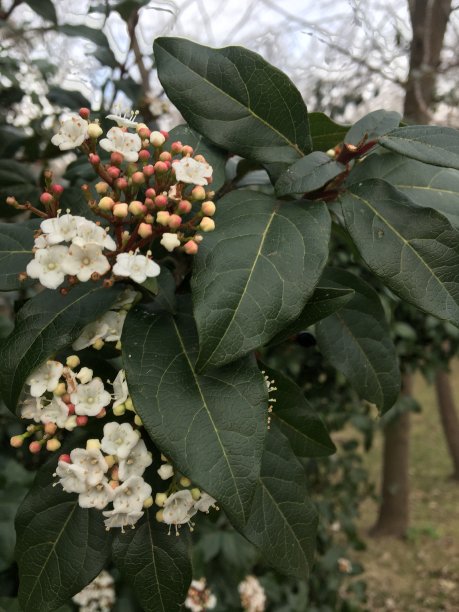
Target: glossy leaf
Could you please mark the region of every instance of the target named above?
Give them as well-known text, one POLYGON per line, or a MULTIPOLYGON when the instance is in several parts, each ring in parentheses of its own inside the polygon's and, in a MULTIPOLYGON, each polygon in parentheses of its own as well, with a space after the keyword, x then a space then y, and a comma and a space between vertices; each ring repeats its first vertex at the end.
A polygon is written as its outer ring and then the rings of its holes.
POLYGON ((0 359, 0 386, 3 391, 3 398, 9 409, 14 410, 25 382, 31 372, 60 349, 72 343, 78 336, 85 325, 96 319, 109 309, 121 290, 119 286, 108 289, 90 282, 72 288, 67 296, 62 296, 58 291, 46 290, 29 300, 17 315, 15 328, 2 344, 0 359))
POLYGON ((356 183, 371 178, 381 178, 392 184, 403 193, 416 205, 434 209, 446 216, 455 227, 459 227, 459 171, 451 168, 443 168, 426 164, 394 153, 387 152, 381 155, 370 155, 353 169, 348 179, 348 184, 356 183))
POLYGON ((154 49, 159 78, 170 100, 175 104, 191 127, 222 148, 262 163, 292 162, 311 150, 307 110, 300 93, 287 76, 264 60, 260 55, 241 47, 210 48, 182 38, 156 38, 154 49))
POLYGON ((321 418, 307 401, 302 390, 294 382, 277 371, 267 367, 263 363, 263 369, 267 377, 274 382, 275 390, 269 395, 276 400, 273 402, 272 423, 279 427, 282 432, 287 438, 294 453, 300 457, 321 457, 333 454, 336 449, 321 418))
POLYGON ((363 117, 354 124, 347 133, 344 139, 344 143, 348 145, 352 145, 356 146, 364 142, 368 142, 373 141, 398 127, 401 120, 401 115, 395 111, 376 110, 363 117))
POLYGON ((308 201, 281 203, 271 197, 252 191, 234 191, 220 200, 216 217, 216 230, 205 238, 195 259, 192 281, 194 308, 200 341, 200 352, 197 366, 202 369, 210 365, 223 365, 247 353, 270 340, 277 333, 298 317, 317 283, 328 256, 328 244, 330 233, 330 219, 325 203, 308 201))
POLYGON ((267 420, 266 386, 256 364, 248 357, 218 370, 209 370, 203 375, 196 374, 195 363, 198 347, 196 331, 190 305, 182 301, 176 318, 168 313, 154 314, 137 307, 129 311, 123 330, 122 343, 124 365, 131 397, 149 435, 165 455, 170 458, 176 467, 217 500, 234 523, 240 525, 245 524, 253 493, 253 488, 259 473, 267 420))
POLYGON ((379 143, 384 147, 394 152, 417 160, 425 163, 443 167, 459 169, 459 131, 453 128, 433 126, 407 126, 393 131, 379 139, 379 143))
POLYGON ((424 209, 416 206, 403 194, 390 184, 377 178, 352 185, 340 199, 347 228, 366 263, 384 282, 391 289, 404 300, 433 315, 450 321, 459 327, 459 231, 453 228, 445 217, 432 209, 424 209))
POLYGON ((263 559, 282 573, 303 579, 307 579, 313 560, 316 542, 317 514, 308 494, 306 477, 302 466, 293 453, 285 437, 276 427, 267 434, 266 446, 263 456, 260 478, 256 487, 250 516, 243 533, 250 541, 260 549, 263 559))
POLYGON ((331 180, 344 172, 346 168, 343 164, 335 161, 324 153, 318 151, 310 154, 300 159, 294 163, 282 173, 276 183, 275 188, 276 193, 279 197, 287 195, 300 195, 305 193, 314 191, 322 187, 331 180))
POLYGON ((328 287, 318 286, 304 307, 298 318, 273 337, 269 343, 270 345, 274 345, 284 341, 307 329, 307 328, 337 311, 352 299, 354 291, 349 288, 328 287))
POLYGON ((325 277, 328 283, 337 287, 350 287, 355 291, 352 299, 337 312, 317 324, 316 329, 316 337, 321 351, 329 362, 339 371, 344 374, 362 398, 374 403, 383 411, 389 410, 396 401, 400 390, 400 375, 395 348, 390 337, 390 332, 383 308, 377 294, 366 282, 350 273, 342 270, 327 270, 325 277))
POLYGON ((33 487, 21 505, 16 518, 16 529, 17 533, 16 556, 19 569, 19 601, 24 612, 52 612, 81 590, 99 574, 110 556, 111 544, 111 534, 105 530, 102 513, 98 510, 79 508, 77 495, 64 492, 60 485, 53 486, 56 482, 52 476, 56 466, 56 459, 40 470, 37 476, 33 487))
POLYGON ((176 610, 180 610, 186 596, 192 576, 191 562, 189 556, 188 538, 183 533, 178 537, 168 535, 168 529, 166 525, 158 523, 155 517, 155 510, 151 509, 145 511, 145 515, 136 525, 135 530, 129 530, 124 533, 118 532, 115 536, 113 544, 113 559, 125 579, 132 587, 138 600, 145 612, 172 612, 176 610))
POLYGON ((341 125, 335 122, 322 112, 313 112, 308 114, 309 120, 311 137, 314 151, 326 151, 334 147, 343 141, 343 139, 349 128, 349 125, 341 125))
POLYGON ((33 257, 32 250, 34 243, 34 227, 29 224, 14 224, 0 223, 0 291, 8 291, 19 289, 23 284, 19 279, 19 274, 25 271, 28 263, 33 257))

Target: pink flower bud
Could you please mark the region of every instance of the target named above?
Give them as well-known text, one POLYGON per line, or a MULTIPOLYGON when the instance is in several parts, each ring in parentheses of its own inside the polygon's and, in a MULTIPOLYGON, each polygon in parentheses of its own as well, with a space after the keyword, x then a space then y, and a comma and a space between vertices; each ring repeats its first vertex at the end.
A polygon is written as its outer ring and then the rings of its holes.
POLYGON ((99 201, 98 206, 101 210, 108 211, 112 210, 115 204, 114 200, 110 197, 106 196, 99 201))
POLYGON ((100 195, 107 193, 108 189, 109 191, 109 187, 108 183, 101 181, 96 184, 95 187, 96 192, 100 195))
POLYGON ((213 231, 215 228, 215 223, 212 219, 208 217, 204 217, 201 221, 200 225, 199 227, 201 231, 208 232, 213 231))
POLYGON ((178 205, 178 209, 180 213, 187 214, 192 211, 192 203, 187 200, 181 200, 178 205))
POLYGON ((175 229, 177 229, 182 223, 182 219, 179 215, 175 214, 171 214, 173 215, 170 215, 168 224, 170 228, 175 229))
POLYGON ((143 125, 137 130, 137 131, 141 139, 149 139, 151 134, 151 132, 149 128, 147 126, 143 125))
POLYGON ((89 160, 91 164, 96 165, 100 164, 100 159, 99 155, 91 153, 89 155, 89 160))
POLYGON ((195 155, 194 160, 203 163, 206 163, 206 160, 204 156, 199 154, 197 155, 195 155))
POLYGON ((150 165, 146 165, 143 169, 143 173, 145 177, 149 178, 154 175, 155 170, 153 165, 149 164, 150 165))
POLYGON ((166 151, 165 151, 160 154, 159 159, 161 161, 167 162, 172 160, 172 157, 170 153, 166 151))
POLYGON ((29 451, 34 454, 36 454, 40 452, 41 450, 41 444, 37 441, 32 441, 29 445, 29 451))
POLYGON ((69 454, 61 454, 58 459, 58 461, 62 461, 69 464, 71 463, 71 458, 69 454))
POLYGON ((161 147, 164 143, 166 139, 166 138, 163 133, 157 131, 153 131, 150 135, 150 143, 155 147, 161 147))
POLYGON ((115 151, 111 153, 110 159, 112 164, 116 166, 119 166, 123 162, 124 156, 120 153, 116 151, 115 151))
POLYGON ((100 419, 106 416, 106 409, 104 408, 102 408, 100 412, 96 415, 96 418, 100 419))
POLYGON ((156 173, 159 174, 163 174, 168 171, 168 168, 167 163, 160 161, 159 161, 155 163, 154 168, 156 173))
POLYGON ((75 407, 73 403, 68 402, 67 404, 68 414, 70 416, 74 414, 75 414, 75 407))
POLYGON ((156 207, 161 208, 165 207, 167 205, 168 201, 168 200, 167 196, 163 195, 158 195, 157 197, 156 195, 154 202, 156 207))
POLYGON ((107 170, 108 175, 113 179, 117 179, 119 176, 121 172, 120 169, 114 166, 109 166, 107 170))
POLYGON ((60 197, 62 194, 64 190, 64 187, 58 184, 52 184, 51 186, 51 190, 53 194, 57 197, 60 197))
POLYGON ((169 132, 165 130, 160 130, 160 132, 164 137, 167 141, 169 138, 169 132))
POLYGON ((187 254, 191 255, 195 255, 198 251, 198 245, 192 240, 190 240, 184 244, 183 249, 187 254))
POLYGON ((125 218, 128 214, 128 204, 126 203, 116 203, 113 208, 113 215, 118 218, 125 218))
POLYGON ((146 223, 142 223, 139 225, 138 232, 139 236, 141 236, 141 238, 149 238, 152 234, 152 227, 150 224, 146 223))
POLYGON ((154 198, 156 195, 156 193, 154 189, 152 188, 148 188, 145 193, 145 196, 148 198, 154 198))
POLYGON ((147 208, 146 207, 142 202, 133 200, 130 204, 128 208, 129 212, 136 216, 142 215, 146 213, 147 212, 147 208))
POLYGON ((147 197, 144 201, 145 206, 149 209, 151 210, 154 209, 154 202, 152 199, 148 198, 147 197))
POLYGON ((214 202, 208 200, 202 203, 201 210, 202 211, 204 215, 211 217, 215 214, 216 208, 214 202))
POLYGON ((23 438, 21 435, 17 435, 10 438, 10 445, 15 448, 18 448, 22 446, 23 444, 24 439, 23 438))
POLYGON ((47 441, 46 446, 47 450, 51 452, 54 452, 58 450, 61 446, 61 442, 56 438, 52 438, 47 441))
POLYGON ((180 141, 176 141, 171 144, 171 150, 173 154, 177 154, 181 153, 183 146, 181 142, 180 141))
POLYGON ((139 151, 139 159, 142 161, 147 161, 150 157, 151 156, 149 151, 145 149, 143 149, 139 151))
POLYGON ((191 146, 187 145, 186 145, 182 147, 182 152, 181 150, 182 156, 192 155, 193 153, 193 149, 191 146))
POLYGON ((134 172, 131 178, 133 184, 134 183, 136 185, 140 185, 144 183, 145 181, 145 177, 143 173, 143 172, 134 172))
POLYGON ((45 192, 40 195, 40 201, 44 206, 51 204, 54 200, 53 196, 49 193, 45 192))
POLYGON ((87 107, 83 107, 79 109, 79 114, 81 118, 86 120, 89 118, 90 114, 90 109, 86 108, 87 107))
POLYGON ((170 214, 168 211, 159 211, 156 216, 156 222, 161 225, 166 226, 168 226, 169 222, 170 214))
POLYGON ((55 423, 49 422, 45 424, 44 429, 45 433, 49 435, 54 435, 54 434, 57 430, 57 426, 55 423))
POLYGON ((116 188, 122 191, 126 190, 128 186, 128 181, 123 177, 116 179, 115 184, 116 188))
POLYGON ((195 187, 194 187, 191 193, 191 195, 192 199, 197 200, 204 200, 206 197, 206 193, 203 187, 201 186, 197 186, 195 187))
POLYGON ((81 415, 76 417, 76 422, 77 426, 86 426, 86 425, 88 422, 88 417, 85 415, 81 415))

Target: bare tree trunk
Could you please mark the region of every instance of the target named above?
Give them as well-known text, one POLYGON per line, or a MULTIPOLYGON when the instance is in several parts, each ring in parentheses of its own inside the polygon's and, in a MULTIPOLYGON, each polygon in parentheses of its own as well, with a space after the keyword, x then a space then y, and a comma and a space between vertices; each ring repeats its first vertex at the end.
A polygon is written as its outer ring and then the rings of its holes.
POLYGON ((413 36, 410 48, 410 65, 406 88, 404 111, 405 118, 409 121, 415 123, 430 123, 430 111, 435 99, 435 87, 437 70, 440 64, 440 57, 447 25, 451 11, 452 0, 411 0, 409 4, 413 36))
POLYGON ((440 369, 436 372, 435 379, 435 383, 439 410, 443 429, 453 464, 454 470, 452 475, 452 479, 459 480, 459 420, 457 414, 449 374, 445 371, 440 369))
MULTIPOLYGON (((405 537, 409 522, 409 452, 410 430, 410 413, 408 410, 388 424, 384 430, 384 445, 381 502, 377 522, 370 531, 370 535, 375 537, 386 536, 405 537)), ((407 396, 412 396, 413 375, 406 373, 403 377, 401 394, 407 396)))

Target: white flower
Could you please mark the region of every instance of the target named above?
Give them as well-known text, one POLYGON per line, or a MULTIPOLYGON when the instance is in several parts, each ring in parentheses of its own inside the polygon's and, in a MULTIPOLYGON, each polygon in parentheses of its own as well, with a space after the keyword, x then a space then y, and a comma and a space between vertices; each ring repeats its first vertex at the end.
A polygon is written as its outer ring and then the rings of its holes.
POLYGON ((173 250, 181 245, 181 243, 176 234, 172 233, 164 233, 161 239, 160 243, 170 252, 174 251, 173 250))
POLYGON ((71 451, 70 456, 73 465, 76 465, 82 468, 84 475, 84 479, 91 488, 102 482, 107 471, 108 467, 103 454, 97 449, 92 449, 88 450, 81 448, 76 448, 71 451))
POLYGON ((47 235, 41 234, 34 238, 34 248, 37 249, 45 249, 49 246, 48 242, 48 238, 47 235))
POLYGON ((40 419, 43 424, 50 423, 48 422, 54 423, 60 428, 64 428, 68 415, 68 408, 64 401, 58 397, 54 397, 52 401, 47 405, 43 408, 40 419))
POLYGON ((137 297, 141 295, 141 294, 130 287, 127 287, 119 296, 116 301, 112 307, 112 310, 121 309, 127 306, 130 306, 135 301, 137 297))
POLYGON ((80 507, 85 508, 95 508, 99 510, 103 509, 113 500, 114 494, 113 490, 108 483, 106 477, 103 480, 94 486, 90 487, 84 492, 79 494, 78 502, 80 507))
POLYGON ((166 480, 170 478, 174 475, 174 470, 172 465, 168 464, 163 464, 157 471, 158 474, 162 480, 166 480))
POLYGON ((62 150, 68 150, 80 146, 87 137, 88 122, 83 119, 78 115, 74 114, 68 119, 62 122, 61 121, 61 126, 57 134, 52 137, 51 142, 62 150))
POLYGON ((129 277, 136 282, 140 284, 144 282, 149 277, 157 277, 160 273, 160 269, 159 265, 143 255, 131 253, 122 253, 117 255, 116 262, 113 268, 113 273, 118 276, 129 277))
POLYGON ((208 513, 210 508, 214 506, 217 501, 207 493, 203 492, 199 500, 194 503, 194 508, 199 511, 208 513))
POLYGON ((26 419, 34 420, 38 424, 40 422, 42 406, 42 401, 41 397, 34 397, 28 398, 23 402, 21 409, 21 418, 26 419))
POLYGON ((209 164, 197 161, 190 157, 184 157, 180 160, 173 163, 173 166, 177 180, 178 181, 186 183, 190 183, 203 186, 208 184, 207 178, 211 178, 213 170, 209 164))
POLYGON ((206 610, 215 608, 217 602, 216 598, 206 586, 206 581, 204 577, 199 580, 192 580, 191 584, 188 591, 186 599, 184 603, 185 607, 193 612, 203 612, 206 610))
POLYGON ((163 520, 166 524, 173 525, 178 525, 190 522, 190 520, 197 512, 194 508, 194 502, 190 490, 181 490, 169 496, 164 504, 163 511, 163 520))
POLYGON ((115 342, 119 340, 121 336, 122 330, 127 313, 126 311, 117 312, 109 310, 98 320, 103 324, 107 325, 107 329, 103 337, 104 340, 111 342, 115 342))
POLYGON ((116 243, 106 231, 95 223, 89 220, 83 218, 83 220, 78 224, 76 234, 72 239, 72 243, 80 247, 84 247, 90 244, 94 244, 112 251, 116 250, 116 243))
POLYGON ((111 396, 104 388, 103 381, 97 377, 86 384, 79 384, 75 392, 71 394, 71 400, 75 407, 75 412, 77 415, 96 416, 103 408, 109 404, 111 400, 111 396))
POLYGON ((116 152, 121 153, 127 162, 136 162, 138 159, 138 152, 141 148, 141 140, 138 135, 129 133, 118 127, 112 127, 107 133, 107 138, 100 140, 99 145, 108 152, 116 152))
POLYGON ((108 518, 104 522, 107 531, 112 528, 121 528, 123 534, 124 532, 124 527, 128 526, 132 526, 144 515, 143 511, 124 512, 115 510, 105 511, 104 510, 103 515, 108 518))
POLYGON ((102 254, 100 246, 95 244, 88 244, 82 247, 72 244, 69 249, 62 262, 62 268, 67 274, 75 276, 82 282, 88 281, 93 273, 103 275, 110 269, 110 265, 106 257, 102 254))
POLYGON ((54 246, 44 249, 38 249, 35 253, 34 259, 29 262, 26 268, 26 272, 29 277, 34 279, 38 279, 43 286, 51 289, 55 289, 61 285, 64 281, 65 273, 62 268, 62 261, 69 249, 65 246, 54 246))
POLYGON ((30 394, 34 397, 40 397, 47 391, 52 392, 57 386, 64 369, 63 364, 57 361, 49 360, 33 371, 26 381, 27 384, 30 385, 30 394))
POLYGON ((125 112, 123 115, 111 114, 105 118, 113 121, 117 123, 118 127, 133 128, 137 128, 137 123, 136 119, 138 112, 131 111, 129 115, 125 112))
POLYGON ((39 226, 46 236, 46 240, 47 244, 52 245, 67 241, 70 242, 77 232, 77 226, 79 221, 84 220, 84 217, 74 216, 69 214, 65 214, 58 217, 43 220, 39 226))
POLYGON ((116 600, 116 595, 114 587, 114 581, 112 577, 107 571, 103 570, 95 579, 80 592, 72 597, 72 601, 79 606, 79 612, 110 612, 116 600))
POLYGON ((143 440, 140 439, 132 449, 127 457, 119 461, 119 476, 120 480, 125 481, 133 476, 142 476, 145 470, 152 462, 152 455, 147 449, 143 440))
POLYGON ((101 442, 101 448, 106 453, 116 455, 120 460, 127 459, 131 451, 137 443, 139 439, 139 433, 128 423, 119 424, 116 422, 111 422, 104 425, 104 436, 101 442))
POLYGON ((112 384, 113 384, 114 396, 114 401, 112 407, 113 409, 125 402, 129 394, 125 376, 125 372, 122 368, 118 373, 112 384))
POLYGON ((86 384, 90 382, 93 378, 93 370, 87 367, 82 367, 84 368, 81 368, 76 376, 76 378, 78 378, 82 384, 86 384))
POLYGON ((151 494, 152 490, 150 485, 140 476, 131 476, 121 485, 116 488, 114 492, 113 506, 116 511, 129 513, 142 511, 143 503, 151 494))
POLYGON ((77 351, 90 346, 94 344, 98 339, 102 339, 105 335, 108 330, 108 327, 106 323, 102 323, 99 319, 85 326, 82 331, 80 336, 72 343, 72 348, 77 351))
POLYGON ((85 478, 85 472, 81 466, 71 464, 63 461, 59 461, 58 466, 54 475, 60 478, 59 482, 63 488, 64 491, 68 493, 82 493, 87 490, 87 486, 85 478))
POLYGON ((255 576, 249 575, 239 584, 238 589, 241 599, 242 606, 245 612, 264 612, 266 604, 266 597, 265 592, 259 581, 255 576))

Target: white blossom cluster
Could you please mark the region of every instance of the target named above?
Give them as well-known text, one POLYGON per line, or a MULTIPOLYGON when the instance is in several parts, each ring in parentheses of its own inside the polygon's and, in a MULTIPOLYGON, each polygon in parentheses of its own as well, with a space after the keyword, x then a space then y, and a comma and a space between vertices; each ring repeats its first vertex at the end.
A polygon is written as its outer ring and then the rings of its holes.
POLYGON ((216 608, 217 600, 215 596, 206 585, 206 578, 202 578, 199 580, 192 580, 191 584, 189 588, 185 602, 185 607, 193 612, 203 612, 206 610, 210 610, 216 608))
POLYGON ((266 605, 266 595, 264 589, 256 577, 252 575, 248 575, 238 586, 238 590, 240 595, 242 608, 246 612, 264 612, 266 605))
POLYGON ((143 515, 143 508, 152 506, 151 487, 142 477, 145 470, 152 462, 152 457, 138 431, 128 423, 109 422, 104 425, 102 440, 94 439, 87 441, 86 449, 77 448, 70 451, 70 461, 59 460, 55 475, 59 478, 59 483, 67 493, 78 493, 78 502, 81 508, 94 508, 104 511, 106 529, 119 528, 123 531, 125 526, 133 526, 143 515), (109 504, 113 505, 112 509, 104 510, 109 504))
POLYGON ((112 577, 107 571, 103 570, 95 579, 80 592, 71 599, 79 608, 79 612, 110 612, 116 601, 116 595, 114 585, 114 581, 112 577))
POLYGON ((278 389, 275 385, 275 379, 270 380, 268 376, 266 375, 265 371, 261 371, 264 377, 265 384, 268 392, 268 429, 270 428, 271 418, 271 414, 273 410, 273 405, 277 400, 271 396, 278 389))

